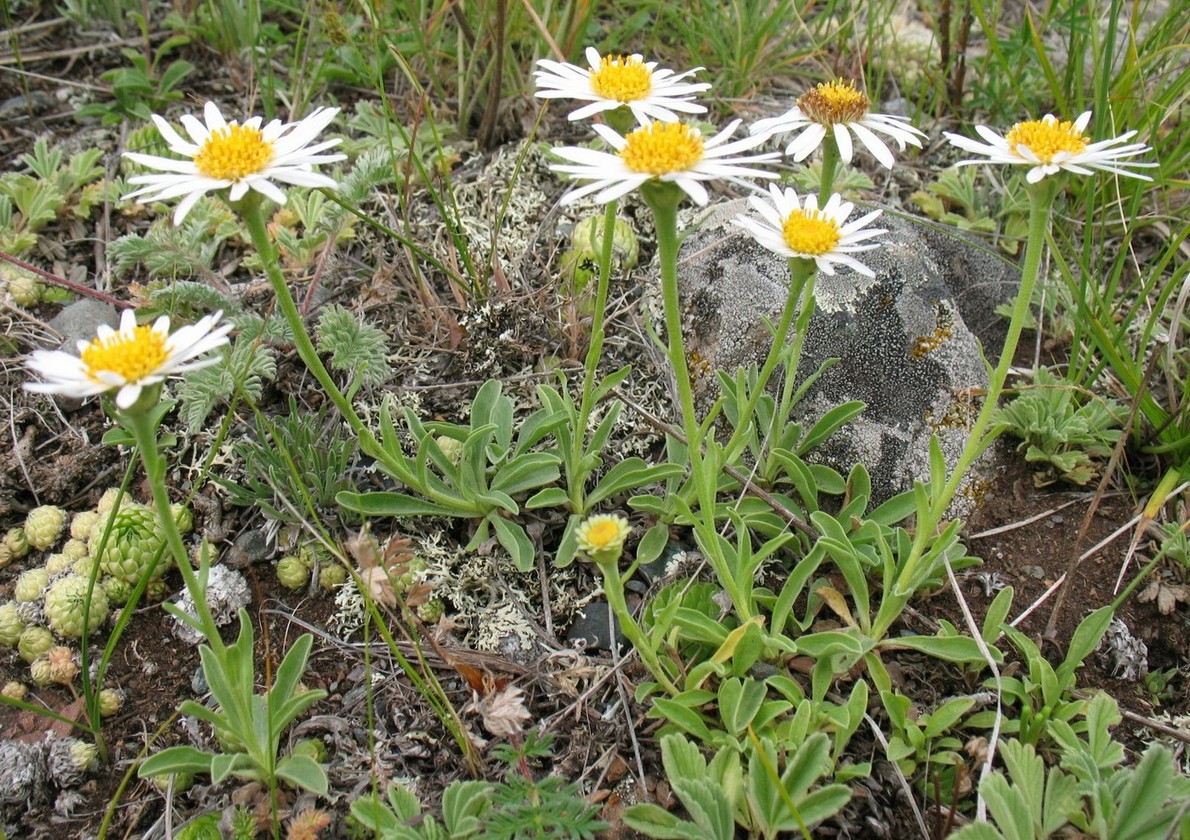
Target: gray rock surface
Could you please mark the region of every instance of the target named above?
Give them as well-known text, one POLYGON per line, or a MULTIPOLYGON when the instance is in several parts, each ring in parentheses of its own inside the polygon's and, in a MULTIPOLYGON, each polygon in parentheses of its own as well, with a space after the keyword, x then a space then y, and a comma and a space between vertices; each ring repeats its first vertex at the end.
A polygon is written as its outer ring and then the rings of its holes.
MULTIPOLYGON (((874 225, 888 229, 879 248, 856 255, 877 273, 873 279, 839 268, 833 276, 820 273, 816 285, 817 308, 805 343, 799 376, 805 378, 829 358, 839 358, 794 409, 795 418, 808 424, 839 403, 858 398, 867 404, 865 413, 833 436, 810 457, 846 473, 854 463, 862 462, 872 474, 874 500, 883 500, 927 476, 929 436, 938 434, 949 463, 953 464, 981 402, 971 396, 988 385, 981 345, 994 360, 1002 344, 1006 322, 992 310, 1012 297, 1019 283, 1019 269, 985 248, 941 229, 886 212, 874 225)), ((706 360, 711 369, 735 370, 742 365, 762 362, 772 341, 764 320, 777 321, 789 286, 787 261, 761 247, 747 233, 729 222, 735 215, 750 211, 741 199, 713 209, 683 243, 678 265, 688 352, 706 360)), ((971 490, 961 493, 951 512, 962 514, 971 490)), ((708 376, 697 380, 704 387, 715 380, 708 376)))
POLYGON ((115 307, 108 303, 92 298, 81 298, 61 308, 60 312, 50 320, 49 325, 64 338, 60 349, 75 353, 78 340, 89 341, 95 338, 97 325, 106 324, 114 329, 118 327, 119 317, 115 307))

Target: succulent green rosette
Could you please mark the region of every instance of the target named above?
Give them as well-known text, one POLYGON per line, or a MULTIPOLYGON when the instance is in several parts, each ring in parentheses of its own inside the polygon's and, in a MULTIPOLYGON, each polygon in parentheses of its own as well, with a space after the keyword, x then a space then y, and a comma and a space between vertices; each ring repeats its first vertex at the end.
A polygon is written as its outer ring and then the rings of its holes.
POLYGON ((61 534, 66 523, 66 515, 64 510, 59 507, 50 505, 42 505, 28 512, 24 525, 25 536, 29 545, 39 550, 49 549, 57 540, 61 534))
POLYGON ((103 587, 96 584, 88 596, 91 581, 81 575, 72 574, 58 580, 51 585, 45 597, 45 615, 50 628, 65 638, 82 638, 84 623, 84 613, 89 599, 91 607, 87 611, 87 633, 94 632, 107 617, 109 610, 107 595, 103 587))
POLYGON ((22 631, 17 644, 18 654, 24 661, 31 663, 40 656, 48 652, 54 643, 53 635, 48 629, 37 625, 29 625, 22 631))
POLYGON ((90 539, 90 547, 104 573, 134 585, 147 575, 154 580, 164 576, 168 563, 157 561, 165 549, 165 536, 153 511, 146 506, 136 503, 124 502, 116 509, 108 513, 96 524, 90 539), (108 530, 106 542, 102 537, 108 530))
POLYGON ((49 574, 45 567, 36 567, 22 572, 15 582, 13 589, 13 600, 19 603, 36 601, 40 599, 49 582, 49 574))
POLYGON ((16 604, 10 601, 0 605, 0 646, 11 647, 16 645, 26 625, 16 608, 16 604))

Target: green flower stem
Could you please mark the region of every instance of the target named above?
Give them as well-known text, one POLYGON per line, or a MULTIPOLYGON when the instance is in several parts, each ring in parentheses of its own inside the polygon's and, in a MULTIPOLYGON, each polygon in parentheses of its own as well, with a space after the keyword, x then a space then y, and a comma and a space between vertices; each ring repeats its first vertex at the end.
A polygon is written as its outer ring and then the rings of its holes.
MULTIPOLYGON (((1023 261, 1020 288, 1014 303, 1006 339, 996 368, 992 371, 984 403, 947 482, 938 496, 930 499, 927 510, 918 513, 917 530, 909 557, 897 577, 891 592, 895 598, 907 598, 916 587, 917 566, 961 483, 975 461, 997 436, 996 430, 988 431, 1012 363, 1021 333, 1027 320, 1048 231, 1052 207, 1057 191, 1057 182, 1051 178, 1028 187, 1029 213, 1027 245, 1023 261)), ((887 630, 887 624, 880 629, 887 630)))
POLYGON ((165 483, 166 462, 160 451, 155 423, 151 412, 134 410, 141 406, 135 406, 133 411, 119 413, 120 422, 133 437, 137 445, 149 484, 160 525, 164 533, 169 551, 182 575, 186 588, 194 603, 194 608, 206 641, 222 661, 226 648, 206 601, 206 594, 195 574, 173 516, 169 495, 165 483))
POLYGON ((801 291, 801 301, 792 344, 785 359, 783 387, 781 401, 777 412, 774 416, 772 434, 777 434, 781 426, 785 423, 792 408, 792 400, 804 344, 815 309, 815 283, 817 275, 817 267, 814 260, 805 258, 791 258, 789 261, 791 276, 798 279, 798 284, 791 284, 791 292, 800 285, 801 291))
POLYGON ((290 327, 299 357, 350 425, 359 442, 361 451, 380 462, 405 484, 430 499, 440 503, 451 504, 454 500, 421 483, 415 473, 387 453, 355 411, 351 402, 339 388, 319 357, 279 266, 277 251, 268 233, 260 198, 252 191, 247 196, 234 205, 243 218, 275 295, 278 307, 290 327))
POLYGON ((402 474, 399 466, 395 466, 355 411, 351 403, 338 387, 320 359, 279 266, 277 251, 268 233, 260 199, 255 192, 250 191, 246 197, 235 204, 243 218, 275 295, 278 307, 291 329, 299 357, 345 418, 360 441, 361 450, 402 474))
POLYGON ((677 230, 677 207, 683 193, 676 184, 658 181, 650 181, 641 186, 641 194, 654 215, 669 358, 674 371, 691 474, 699 506, 699 519, 694 526, 704 554, 730 598, 740 621, 746 621, 753 615, 753 605, 744 588, 737 583, 735 573, 727 564, 715 525, 716 497, 719 467, 704 462, 701 427, 696 413, 683 338, 677 278, 678 239, 677 230))
MULTIPOLYGON (((786 339, 795 314, 800 312, 794 337, 793 347, 785 361, 785 392, 790 391, 790 383, 795 379, 803 343, 813 309, 813 292, 816 275, 816 265, 813 260, 792 258, 789 260, 790 278, 789 291, 773 336, 772 345, 759 373, 756 385, 749 394, 747 402, 739 412, 738 424, 724 448, 724 459, 727 464, 733 463, 749 429, 755 408, 778 364, 786 354, 786 339)), ((787 399, 782 399, 782 411, 774 416, 774 423, 784 422, 787 399)))
POLYGON ((585 495, 586 473, 577 467, 583 460, 586 443, 588 421, 593 408, 592 398, 605 335, 604 326, 604 316, 608 298, 618 201, 612 200, 606 204, 598 269, 598 275, 592 319, 590 344, 585 359, 577 426, 572 431, 572 454, 569 462, 580 472, 575 476, 568 476, 570 499, 573 513, 581 513, 586 511, 585 495))
POLYGON ((823 152, 821 174, 819 189, 819 208, 824 205, 832 192, 836 175, 841 160, 837 142, 834 137, 832 130, 828 127, 827 135, 822 146, 823 152))
POLYGON ((673 368, 678 392, 683 432, 687 439, 688 456, 691 462, 693 478, 701 499, 703 482, 699 466, 701 459, 699 428, 684 345, 677 277, 678 238, 677 233, 677 208, 682 192, 674 183, 651 181, 641 187, 642 195, 654 214, 669 359, 673 368))
POLYGON ((654 677, 670 695, 678 694, 679 690, 666 673, 655 651, 628 608, 624 594, 624 582, 619 572, 617 555, 616 559, 604 558, 598 559, 592 558, 600 572, 604 583, 603 589, 623 635, 631 643, 645 665, 654 677))

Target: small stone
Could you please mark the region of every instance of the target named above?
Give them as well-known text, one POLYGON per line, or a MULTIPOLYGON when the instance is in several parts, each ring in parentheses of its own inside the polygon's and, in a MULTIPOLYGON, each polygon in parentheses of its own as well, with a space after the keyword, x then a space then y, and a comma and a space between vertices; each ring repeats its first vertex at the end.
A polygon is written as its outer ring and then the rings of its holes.
POLYGON ((613 626, 615 644, 620 647, 625 643, 618 624, 606 601, 600 600, 591 602, 578 611, 575 619, 567 633, 567 642, 575 646, 581 645, 584 650, 610 650, 613 642, 613 626))

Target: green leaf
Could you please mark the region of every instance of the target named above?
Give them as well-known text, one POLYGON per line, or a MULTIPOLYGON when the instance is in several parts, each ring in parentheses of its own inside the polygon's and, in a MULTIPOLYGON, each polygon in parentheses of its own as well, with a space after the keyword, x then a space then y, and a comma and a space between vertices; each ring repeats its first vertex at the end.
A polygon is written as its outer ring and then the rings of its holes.
POLYGON ((861 414, 867 405, 860 401, 849 401, 835 407, 824 413, 805 435, 795 453, 800 456, 805 454, 816 447, 853 419, 861 414))
POLYGON ((415 840, 417 833, 400 825, 402 821, 388 808, 383 805, 375 794, 369 792, 361 796, 351 803, 350 809, 351 815, 365 827, 387 840, 415 840), (407 833, 401 835, 402 830, 407 833))
POLYGON ((669 526, 663 522, 658 522, 649 528, 638 544, 636 552, 636 562, 641 565, 647 565, 660 557, 669 541, 669 526))
POLYGON ((464 505, 450 508, 400 493, 379 491, 363 493, 342 491, 336 494, 336 502, 342 507, 347 510, 374 517, 389 516, 476 516, 482 511, 465 509, 464 505))
POLYGON ((881 525, 890 527, 902 521, 914 513, 916 507, 913 491, 905 491, 887 500, 868 513, 867 518, 881 525))
POLYGON ((694 641, 706 642, 718 646, 726 641, 729 631, 723 624, 712 619, 704 613, 687 607, 681 607, 674 613, 674 624, 682 630, 684 638, 694 641))
POLYGON ((702 829, 702 840, 732 840, 735 836, 733 810, 722 789, 711 779, 671 779, 671 784, 675 793, 693 819, 694 823, 702 829))
POLYGON ((495 477, 491 483, 491 489, 513 495, 557 481, 560 476, 558 466, 560 459, 556 455, 549 453, 530 453, 518 457, 499 468, 495 477))
POLYGON ((753 720, 765 697, 766 690, 764 685, 750 678, 742 680, 736 676, 722 681, 718 693, 720 717, 728 733, 735 737, 739 737, 753 720))
POLYGON ((313 639, 312 634, 306 633, 298 637, 285 655, 280 665, 277 669, 272 686, 269 690, 270 698, 275 697, 286 699, 292 695, 305 670, 313 639))
POLYGON ((498 541, 508 552, 520 572, 529 571, 534 567, 535 551, 533 544, 522 526, 505 518, 494 512, 486 517, 486 521, 491 522, 494 527, 498 541))
POLYGON ((276 766, 276 778, 289 782, 292 786, 303 788, 319 795, 326 795, 328 788, 328 779, 324 769, 309 756, 300 754, 286 756, 276 766))
POLYGON ((234 774, 262 781, 257 774, 250 758, 245 753, 236 753, 232 754, 216 754, 211 758, 210 767, 210 776, 213 784, 218 784, 234 774))
POLYGON ((597 384, 592 395, 593 399, 593 403, 597 403, 613 389, 619 385, 631 373, 631 366, 627 365, 610 374, 597 384))
MULTIPOLYGON (((965 636, 953 636, 947 637, 915 635, 890 638, 881 644, 883 648, 906 649, 915 650, 944 661, 959 663, 981 663, 985 660, 977 642, 972 638, 965 636)), ((988 647, 989 651, 996 662, 1003 662, 1003 656, 995 647, 988 647)))
POLYGON ((682 465, 672 464, 649 465, 641 459, 633 457, 620 462, 605 474, 588 497, 588 508, 593 507, 601 501, 618 494, 683 475, 685 469, 682 465))
POLYGON ((797 639, 795 643, 796 648, 799 653, 815 658, 820 658, 841 653, 858 658, 862 656, 865 651, 862 643, 855 635, 838 631, 823 631, 818 633, 808 634, 797 639))
POLYGON ((980 786, 980 790, 987 804, 989 812, 994 819, 1004 840, 1031 840, 1035 837, 1033 821, 1029 803, 1022 790, 1010 785, 1002 773, 996 772, 980 786))
POLYGON ((1092 612, 1081 621, 1073 634, 1064 660, 1057 670, 1057 678, 1063 686, 1072 686, 1075 672, 1081 667, 1086 657, 1097 648, 1111 621, 1114 611, 1112 605, 1108 604, 1092 612))
POLYGON ((988 823, 974 822, 963 827, 956 832, 950 835, 951 840, 1005 840, 1005 836, 988 823))
MULTIPOLYGON (((668 778, 701 779, 707 775, 707 762, 698 746, 679 734, 666 734, 660 739, 663 767, 668 778)), ((685 693, 695 695, 694 691, 685 693)), ((710 696, 703 702, 709 702, 710 696)))
POLYGON ((549 507, 564 508, 569 504, 569 498, 565 490, 557 487, 548 487, 540 490, 528 499, 523 505, 526 510, 533 510, 549 507))
POLYGON ((808 825, 813 825, 833 816, 841 810, 851 798, 851 789, 845 784, 832 784, 824 786, 813 791, 806 796, 798 803, 803 821, 808 825))
POLYGON ((444 792, 442 805, 443 819, 452 839, 465 837, 479 832, 482 827, 480 819, 491 807, 493 786, 488 782, 472 780, 458 780, 450 784, 444 792))
POLYGON ((705 742, 709 742, 713 736, 706 724, 698 714, 685 706, 667 698, 659 697, 654 700, 655 707, 671 722, 676 726, 705 742))
POLYGON ((1011 608, 1014 592, 1013 587, 1006 587, 997 594, 992 603, 988 607, 981 630, 981 637, 988 646, 992 646, 1001 633, 1001 628, 1011 608))
POLYGON ((691 822, 685 821, 656 805, 650 803, 634 805, 624 810, 621 816, 626 826, 648 837, 663 840, 707 840, 702 828, 691 822))
POLYGON ((210 773, 213 754, 185 745, 181 745, 168 748, 146 759, 139 767, 138 775, 141 779, 180 773, 210 773))
POLYGON ((927 739, 937 738, 946 733, 975 705, 975 699, 971 697, 956 697, 944 703, 929 714, 928 719, 924 727, 924 734, 927 739))

